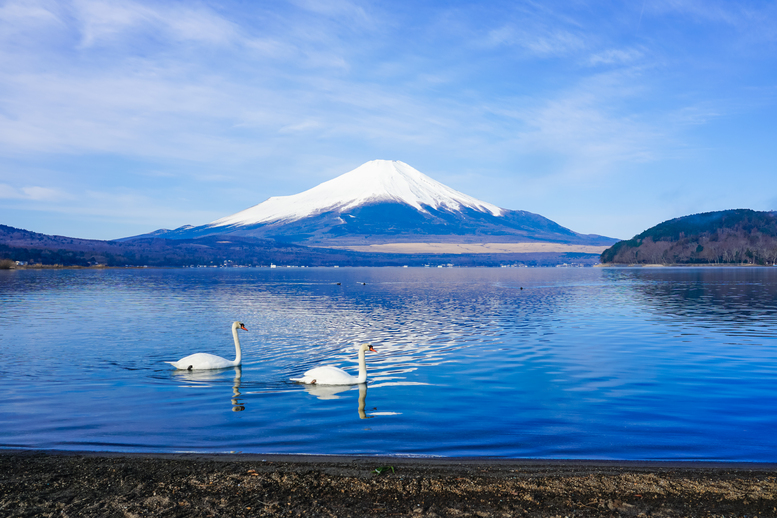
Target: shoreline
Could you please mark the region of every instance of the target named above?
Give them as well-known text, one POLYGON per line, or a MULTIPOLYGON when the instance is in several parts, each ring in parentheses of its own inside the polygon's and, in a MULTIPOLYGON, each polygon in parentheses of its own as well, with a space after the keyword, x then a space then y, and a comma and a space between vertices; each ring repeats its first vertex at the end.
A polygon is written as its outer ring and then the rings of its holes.
POLYGON ((596 268, 683 268, 767 268, 774 268, 776 265, 741 263, 736 264, 732 263, 721 264, 711 263, 674 263, 664 264, 642 263, 635 263, 631 264, 625 263, 601 263, 594 266, 596 268))
POLYGON ((444 242, 396 242, 392 243, 386 243, 362 245, 357 244, 343 245, 325 245, 312 247, 372 253, 417 255, 505 254, 552 253, 579 253, 595 255, 599 255, 611 245, 580 245, 544 242, 490 242, 468 243, 444 242))
POLYGON ((410 517, 467 516, 777 516, 777 463, 587 460, 299 455, 98 452, 0 449, 0 516, 272 516, 406 516, 410 517))
MULTIPOLYGON (((591 266, 568 268, 598 268, 627 269, 646 268, 650 269, 663 268, 768 268, 777 268, 777 265, 737 264, 689 264, 683 263, 661 264, 598 263, 591 266)), ((89 266, 67 265, 49 265, 36 264, 32 265, 16 266, 6 268, 0 268, 0 271, 27 270, 109 270, 118 269, 122 270, 143 269, 187 269, 191 266, 132 266, 115 266, 97 265, 89 266)), ((343 269, 354 268, 416 268, 420 269, 429 268, 428 266, 400 266, 393 265, 389 266, 279 266, 280 269, 292 268, 313 269, 326 269, 339 268, 343 269)), ((270 266, 232 266, 228 267, 218 266, 208 266, 203 268, 211 269, 228 268, 249 268, 270 269, 270 266)), ((494 269, 505 268, 504 266, 455 266, 456 269, 494 269)), ((537 266, 525 267, 538 269, 543 268, 560 268, 560 264, 555 266, 537 266)))

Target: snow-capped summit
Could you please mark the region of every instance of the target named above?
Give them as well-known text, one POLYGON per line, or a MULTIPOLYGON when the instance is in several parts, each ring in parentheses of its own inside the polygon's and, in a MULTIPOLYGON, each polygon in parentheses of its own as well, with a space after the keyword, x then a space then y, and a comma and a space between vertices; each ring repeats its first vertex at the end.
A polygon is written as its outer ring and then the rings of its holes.
POLYGON ((208 227, 233 226, 242 226, 281 221, 290 222, 330 211, 344 212, 359 206, 381 202, 401 203, 427 213, 429 209, 459 211, 465 207, 500 217, 504 210, 492 204, 484 202, 455 190, 425 175, 404 162, 392 160, 372 160, 353 170, 301 193, 289 196, 273 197, 253 207, 210 223, 208 227))
POLYGON ((503 209, 457 191, 436 181, 403 162, 387 160, 375 160, 297 195, 273 197, 255 206, 205 225, 181 227, 170 231, 160 231, 127 239, 150 237, 169 239, 195 239, 216 235, 244 236, 317 246, 346 246, 388 243, 414 242, 439 243, 546 242, 577 244, 611 244, 617 241, 610 238, 581 235, 542 216, 525 211, 503 209))

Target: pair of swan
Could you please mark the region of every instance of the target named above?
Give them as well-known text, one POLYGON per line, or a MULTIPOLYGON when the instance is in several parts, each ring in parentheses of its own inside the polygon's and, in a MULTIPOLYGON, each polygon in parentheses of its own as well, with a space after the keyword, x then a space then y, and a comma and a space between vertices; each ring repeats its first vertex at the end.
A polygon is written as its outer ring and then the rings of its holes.
MULTIPOLYGON (((357 377, 351 375, 342 369, 332 366, 323 366, 306 371, 302 378, 291 378, 291 381, 307 384, 328 385, 351 385, 364 383, 367 377, 365 357, 365 351, 378 352, 369 344, 362 344, 358 350, 359 372, 357 377)), ((242 360, 240 343, 238 335, 238 328, 247 331, 243 323, 236 321, 232 324, 232 331, 237 356, 233 362, 218 356, 206 353, 196 353, 185 357, 175 362, 165 362, 180 370, 196 370, 219 369, 240 366, 242 360)))

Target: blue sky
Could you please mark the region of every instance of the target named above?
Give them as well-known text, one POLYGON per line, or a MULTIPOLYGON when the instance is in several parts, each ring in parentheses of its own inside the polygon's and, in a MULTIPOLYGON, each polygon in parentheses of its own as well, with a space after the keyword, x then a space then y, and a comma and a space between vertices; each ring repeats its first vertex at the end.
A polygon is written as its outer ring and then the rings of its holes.
POLYGON ((204 224, 276 196, 298 193, 374 159, 397 159, 458 190, 502 207, 536 212, 578 232, 628 238, 664 220, 693 213, 734 208, 777 209, 777 2, 674 0, 531 2, 381 2, 334 0, 277 2, 55 1, 0 1, 0 223, 39 232, 87 238, 112 239, 185 224, 204 224))

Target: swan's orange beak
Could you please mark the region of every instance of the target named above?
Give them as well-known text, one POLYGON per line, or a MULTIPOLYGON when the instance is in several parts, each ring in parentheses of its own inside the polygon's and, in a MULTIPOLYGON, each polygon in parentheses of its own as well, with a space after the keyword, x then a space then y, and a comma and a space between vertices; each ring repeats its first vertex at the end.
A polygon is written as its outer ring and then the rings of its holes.
POLYGON ((373 347, 372 345, 369 345, 369 350, 373 352, 377 352, 373 347))
POLYGON ((242 324, 240 324, 240 328, 243 330, 248 331, 246 327, 242 324))

